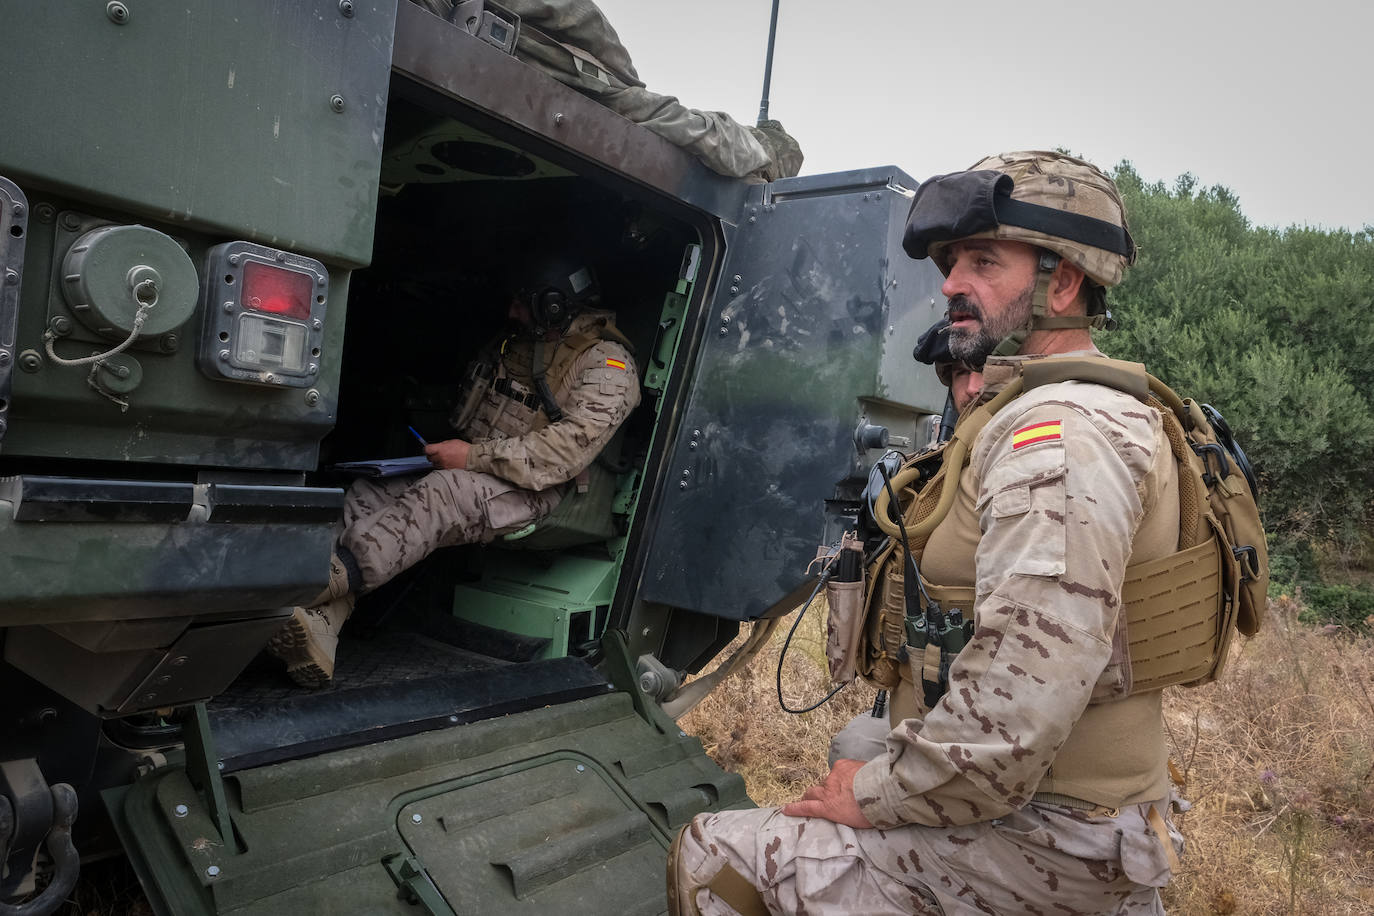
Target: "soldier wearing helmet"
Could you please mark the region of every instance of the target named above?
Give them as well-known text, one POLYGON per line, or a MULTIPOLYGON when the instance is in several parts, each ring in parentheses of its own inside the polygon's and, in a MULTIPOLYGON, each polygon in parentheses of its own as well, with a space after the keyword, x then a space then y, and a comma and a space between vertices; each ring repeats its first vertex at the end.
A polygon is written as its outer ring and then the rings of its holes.
POLYGON ((508 310, 512 331, 489 344, 469 368, 467 388, 450 421, 459 436, 425 445, 424 452, 435 469, 422 475, 355 481, 346 494, 341 535, 336 540, 327 588, 306 606, 294 608, 291 618, 269 643, 269 652, 286 662, 288 674, 302 687, 323 687, 332 681, 339 631, 352 612, 356 596, 379 587, 439 547, 488 542, 500 535, 521 530, 549 515, 573 487, 586 490, 584 474, 640 399, 637 371, 626 339, 614 326, 612 313, 594 308, 600 296, 592 270, 568 258, 552 258, 538 265, 515 284, 508 310))
POLYGON ((669 901, 673 913, 896 913, 1163 912, 1158 893, 1176 865, 1181 840, 1168 821, 1172 800, 1159 690, 1134 690, 1122 598, 1126 567, 1172 555, 1179 548, 1179 473, 1158 412, 1114 382, 1128 371, 1095 350, 1089 329, 1110 326, 1103 289, 1119 282, 1136 255, 1119 195, 1110 178, 1085 161, 1055 153, 1017 152, 986 158, 966 171, 929 179, 915 193, 903 245, 912 258, 932 257, 945 276, 949 353, 976 371, 965 384, 977 397, 963 409, 941 469, 902 512, 917 533, 868 570, 878 584, 857 662, 861 677, 891 692, 887 733, 854 759, 837 759, 827 779, 784 808, 699 815, 678 837, 669 858, 669 901), (962 648, 946 655, 913 621, 966 633, 962 648))

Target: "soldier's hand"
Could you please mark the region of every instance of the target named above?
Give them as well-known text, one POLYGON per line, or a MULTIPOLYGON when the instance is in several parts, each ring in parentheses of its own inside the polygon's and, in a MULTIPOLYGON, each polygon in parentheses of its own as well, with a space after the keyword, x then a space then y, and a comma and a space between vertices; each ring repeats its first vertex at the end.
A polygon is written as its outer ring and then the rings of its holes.
POLYGON ((865 764, 861 760, 841 759, 836 761, 827 777, 822 782, 807 789, 800 800, 783 806, 782 813, 789 816, 806 817, 818 817, 858 829, 872 828, 873 824, 862 813, 854 794, 854 775, 865 764))
POLYGON ((447 469, 466 469, 471 444, 461 439, 451 439, 426 445, 424 449, 425 454, 436 468, 447 469))

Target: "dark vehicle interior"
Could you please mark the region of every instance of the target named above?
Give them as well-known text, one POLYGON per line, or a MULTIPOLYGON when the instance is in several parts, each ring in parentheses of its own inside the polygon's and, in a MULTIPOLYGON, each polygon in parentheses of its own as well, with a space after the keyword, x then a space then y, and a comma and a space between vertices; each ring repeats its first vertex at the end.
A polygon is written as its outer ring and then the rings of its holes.
MULTIPOLYGON (((531 533, 519 532, 491 544, 445 548, 360 600, 342 635, 334 684, 315 694, 343 694, 443 676, 485 681, 499 667, 568 656, 594 663, 625 549, 628 521, 644 483, 670 364, 690 295, 683 268, 698 256, 699 235, 692 225, 594 176, 583 176, 456 119, 438 117, 404 98, 390 100, 373 263, 351 277, 337 424, 322 445, 319 471, 309 483, 347 487, 352 477, 330 470, 337 462, 414 455, 421 451, 408 426, 433 443, 455 435, 447 422, 470 359, 507 325, 507 304, 522 272, 537 267, 541 258, 571 254, 594 270, 601 289, 601 307, 615 311, 617 326, 634 344, 643 398, 597 464, 608 471, 613 491, 585 519, 570 500, 531 533)), ((211 707, 219 731, 233 731, 226 721, 240 715, 260 722, 264 704, 278 701, 313 709, 331 704, 294 687, 276 661, 263 653, 211 707)))

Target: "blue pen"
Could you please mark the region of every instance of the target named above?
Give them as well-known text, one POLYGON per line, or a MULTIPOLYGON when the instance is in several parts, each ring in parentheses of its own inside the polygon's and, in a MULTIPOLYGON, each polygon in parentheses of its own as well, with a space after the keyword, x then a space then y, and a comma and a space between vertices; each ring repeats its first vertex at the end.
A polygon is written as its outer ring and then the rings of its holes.
POLYGON ((428 443, 426 441, 412 426, 407 426, 408 429, 417 440, 418 440, 422 447, 427 447, 428 443))

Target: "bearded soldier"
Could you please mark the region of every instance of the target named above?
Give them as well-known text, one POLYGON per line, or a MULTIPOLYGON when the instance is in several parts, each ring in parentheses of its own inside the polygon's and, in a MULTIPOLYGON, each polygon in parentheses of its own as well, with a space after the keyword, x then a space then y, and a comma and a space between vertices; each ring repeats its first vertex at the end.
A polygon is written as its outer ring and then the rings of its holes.
MULTIPOLYGON (((1136 255, 1118 191, 1109 178, 1089 163, 1053 152, 1015 152, 987 158, 964 172, 929 179, 916 190, 903 244, 912 258, 931 257, 945 276, 950 355, 977 369, 968 388, 978 394, 963 410, 941 469, 914 502, 948 496, 926 532, 903 533, 877 574, 886 589, 870 606, 858 670, 891 692, 889 731, 870 760, 837 759, 827 779, 784 808, 700 814, 679 836, 669 857, 669 908, 676 913, 1163 913, 1157 890, 1168 882, 1182 841, 1167 820, 1171 796, 1159 690, 1133 685, 1122 594, 1127 567, 1176 554, 1180 540, 1179 471, 1159 412, 1127 384, 1082 380, 1097 367, 1118 366, 1094 348, 1089 329, 1108 325, 1104 289, 1118 283, 1136 255), (960 652, 944 658, 912 619, 968 634, 960 652), (1066 363, 1044 357, 1075 357, 1071 371, 1030 383, 1031 367, 1066 363)), ((908 526, 923 513, 906 511, 908 526)))
POLYGON ((269 651, 286 662, 288 674, 301 686, 320 687, 332 681, 339 630, 350 615, 357 595, 377 588, 439 547, 488 542, 500 535, 518 531, 547 516, 574 486, 584 488, 583 475, 640 399, 637 372, 625 338, 614 326, 612 313, 589 308, 600 296, 591 269, 555 259, 532 273, 508 305, 513 332, 491 343, 469 370, 465 395, 451 420, 460 437, 425 445, 425 454, 436 469, 422 476, 356 481, 346 494, 341 535, 337 536, 327 588, 307 607, 298 607, 269 645, 269 651))

